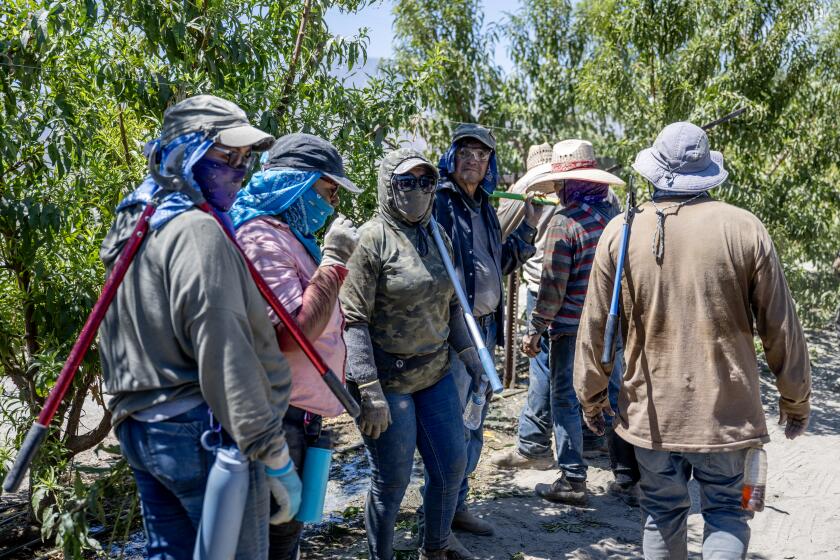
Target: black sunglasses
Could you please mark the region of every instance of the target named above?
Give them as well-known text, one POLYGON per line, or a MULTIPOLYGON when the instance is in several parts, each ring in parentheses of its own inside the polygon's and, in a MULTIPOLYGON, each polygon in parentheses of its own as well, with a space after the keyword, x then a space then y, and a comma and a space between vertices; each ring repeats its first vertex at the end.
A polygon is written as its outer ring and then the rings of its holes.
POLYGON ((394 175, 391 180, 392 187, 398 190, 405 192, 413 190, 419 187, 424 193, 433 193, 437 185, 437 179, 432 175, 422 175, 418 177, 412 174, 401 174, 399 175, 394 175))

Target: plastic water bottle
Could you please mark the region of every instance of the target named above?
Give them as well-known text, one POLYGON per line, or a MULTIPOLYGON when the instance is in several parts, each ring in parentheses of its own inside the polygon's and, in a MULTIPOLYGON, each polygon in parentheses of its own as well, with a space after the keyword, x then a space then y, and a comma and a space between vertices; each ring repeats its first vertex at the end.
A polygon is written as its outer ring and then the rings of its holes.
POLYGON ((767 459, 766 452, 760 447, 748 449, 745 463, 744 480, 743 484, 741 505, 744 510, 755 512, 759 512, 763 511, 765 503, 766 482, 767 476, 767 459))
POLYGON ((323 511, 331 461, 333 451, 331 433, 327 430, 322 430, 319 439, 313 444, 308 447, 305 458, 302 479, 302 498, 301 505, 295 519, 304 523, 319 523, 322 519, 323 511))
POLYGON ((215 460, 208 477, 202 509, 202 514, 194 551, 194 560, 232 560, 235 555, 243 519, 250 479, 249 470, 249 460, 234 447, 232 448, 217 448, 215 460))
POLYGON ((482 376, 478 390, 470 393, 467 404, 464 411, 463 419, 465 427, 469 430, 477 430, 481 423, 482 414, 486 401, 486 394, 488 382, 485 377, 482 376))

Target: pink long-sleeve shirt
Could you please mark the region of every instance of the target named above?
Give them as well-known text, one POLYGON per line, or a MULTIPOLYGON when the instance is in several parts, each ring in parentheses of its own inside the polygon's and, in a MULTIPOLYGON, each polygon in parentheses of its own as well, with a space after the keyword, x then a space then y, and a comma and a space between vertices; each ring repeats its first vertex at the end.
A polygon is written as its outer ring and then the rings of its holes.
MULTIPOLYGON (((294 316, 302 306, 304 292, 318 269, 318 265, 283 221, 270 217, 261 217, 246 222, 237 231, 237 238, 248 256, 288 312, 294 316)), ((326 417, 338 416, 343 410, 342 406, 321 379, 320 375, 301 350, 283 352, 292 370, 291 405, 326 417)), ((336 299, 332 313, 321 335, 311 342, 326 364, 344 381, 346 348, 343 338, 344 318, 336 299)), ((269 316, 276 326, 279 322, 279 318, 269 308, 269 316)))

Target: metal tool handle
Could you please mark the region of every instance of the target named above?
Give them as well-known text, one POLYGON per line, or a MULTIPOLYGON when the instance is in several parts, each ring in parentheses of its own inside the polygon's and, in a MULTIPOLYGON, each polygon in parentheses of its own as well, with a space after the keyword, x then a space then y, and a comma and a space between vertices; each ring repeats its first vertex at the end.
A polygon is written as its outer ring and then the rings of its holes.
POLYGON ((140 215, 137 223, 105 283, 100 294, 71 350, 55 384, 49 394, 36 422, 30 429, 16 458, 13 466, 3 483, 3 489, 8 492, 17 491, 24 476, 45 438, 48 427, 70 387, 84 357, 92 344, 98 329, 128 269, 145 237, 149 227, 149 220, 157 208, 156 204, 148 204, 140 215))
POLYGON ((442 261, 455 289, 456 295, 462 308, 465 321, 491 387, 494 393, 499 393, 503 391, 503 385, 497 374, 493 359, 484 342, 484 337, 476 322, 469 304, 440 233, 438 225, 433 216, 430 221, 431 232, 442 261))
POLYGON ((635 204, 635 197, 632 191, 632 181, 629 188, 627 199, 627 210, 622 228, 618 259, 612 293, 610 309, 604 334, 604 345, 601 358, 602 365, 612 364, 614 360, 619 319, 619 309, 621 290, 621 284, 633 215, 632 208, 635 204))

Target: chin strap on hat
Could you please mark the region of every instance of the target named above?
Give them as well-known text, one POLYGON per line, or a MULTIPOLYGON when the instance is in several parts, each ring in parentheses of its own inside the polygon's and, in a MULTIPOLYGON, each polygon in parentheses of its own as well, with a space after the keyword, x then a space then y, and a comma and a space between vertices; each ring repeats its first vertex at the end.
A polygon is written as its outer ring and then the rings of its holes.
POLYGON ((657 264, 661 265, 664 258, 664 251, 665 233, 664 226, 667 215, 664 213, 673 208, 677 208, 674 214, 678 213, 681 207, 694 201, 702 197, 708 196, 708 192, 701 192, 694 196, 681 202, 673 204, 661 209, 657 206, 655 200, 651 196, 651 203, 653 204, 657 217, 657 225, 653 236, 652 247, 652 252, 655 257, 657 264))

